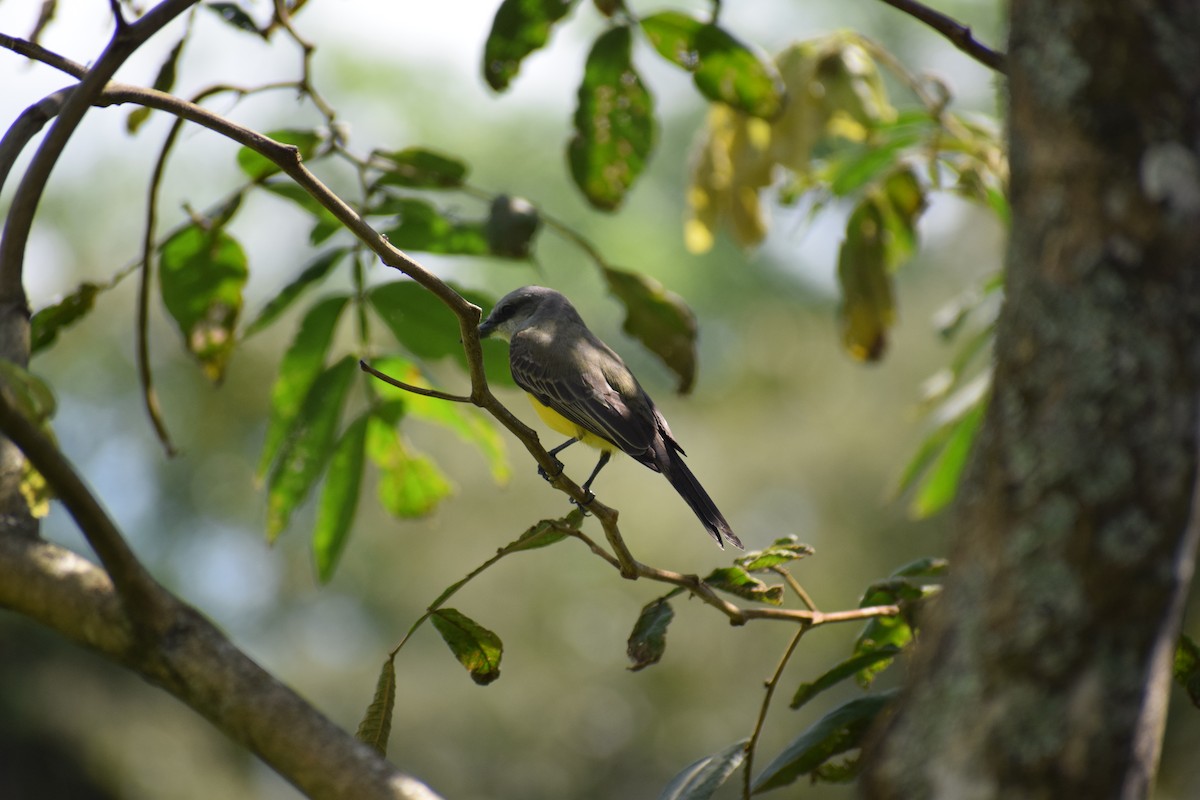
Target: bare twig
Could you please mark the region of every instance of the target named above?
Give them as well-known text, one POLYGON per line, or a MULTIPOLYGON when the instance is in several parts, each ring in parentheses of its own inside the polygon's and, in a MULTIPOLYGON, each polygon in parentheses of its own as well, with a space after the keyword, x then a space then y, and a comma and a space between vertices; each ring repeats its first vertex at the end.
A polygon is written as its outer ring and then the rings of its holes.
POLYGON ((390 385, 415 394, 457 403, 472 403, 472 397, 451 394, 406 383, 384 373, 371 366, 361 359, 359 365, 361 370, 368 373, 382 381, 390 385))
POLYGON ((952 18, 914 0, 881 0, 885 3, 911 16, 930 27, 946 38, 960 50, 986 66, 1002 74, 1007 74, 1007 58, 1004 53, 993 50, 976 40, 969 26, 965 26, 952 18))
POLYGON ((761 735, 771 701, 784 669, 805 633, 809 630, 810 626, 802 625, 793 636, 779 661, 773 674, 765 683, 765 692, 753 730, 745 748, 745 759, 743 767, 743 800, 750 800, 752 779, 753 763, 758 741, 761 735))

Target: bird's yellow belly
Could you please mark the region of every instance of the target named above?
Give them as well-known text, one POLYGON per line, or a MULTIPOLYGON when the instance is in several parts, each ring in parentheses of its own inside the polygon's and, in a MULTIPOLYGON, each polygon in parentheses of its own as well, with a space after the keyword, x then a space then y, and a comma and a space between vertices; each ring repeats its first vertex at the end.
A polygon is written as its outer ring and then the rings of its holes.
POLYGON ((578 440, 584 444, 605 451, 612 451, 617 449, 613 443, 582 428, 541 402, 531 394, 527 394, 531 404, 538 415, 549 427, 555 431, 578 440))

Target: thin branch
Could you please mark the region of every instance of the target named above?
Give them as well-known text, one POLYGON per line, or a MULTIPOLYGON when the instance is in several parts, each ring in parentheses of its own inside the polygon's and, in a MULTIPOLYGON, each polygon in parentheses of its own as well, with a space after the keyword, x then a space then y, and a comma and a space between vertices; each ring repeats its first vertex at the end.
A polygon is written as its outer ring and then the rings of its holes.
POLYGON ((415 394, 457 403, 472 403, 472 397, 451 394, 406 383, 384 373, 371 366, 365 360, 360 360, 359 365, 361 370, 368 373, 382 381, 390 385, 415 394))
POLYGON ((743 800, 749 800, 751 796, 752 773, 754 757, 773 695, 785 668, 804 634, 809 630, 811 626, 801 626, 795 633, 778 663, 774 672, 771 677, 765 684, 765 692, 753 730, 745 748, 745 759, 743 767, 743 800))
POLYGON ((952 18, 914 0, 881 0, 885 3, 911 16, 930 27, 946 38, 960 50, 986 66, 1002 74, 1007 74, 1007 57, 1003 52, 995 51, 975 39, 970 27, 962 24, 952 18))

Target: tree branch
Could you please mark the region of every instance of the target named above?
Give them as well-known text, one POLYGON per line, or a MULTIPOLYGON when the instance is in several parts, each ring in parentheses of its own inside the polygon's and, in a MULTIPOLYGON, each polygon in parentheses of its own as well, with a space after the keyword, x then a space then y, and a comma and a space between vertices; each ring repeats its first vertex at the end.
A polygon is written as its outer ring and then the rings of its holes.
POLYGON ((1003 52, 995 51, 976 40, 969 26, 965 26, 952 18, 914 0, 881 0, 885 3, 911 16, 932 28, 946 38, 960 50, 986 66, 1002 74, 1007 74, 1007 57, 1003 52))

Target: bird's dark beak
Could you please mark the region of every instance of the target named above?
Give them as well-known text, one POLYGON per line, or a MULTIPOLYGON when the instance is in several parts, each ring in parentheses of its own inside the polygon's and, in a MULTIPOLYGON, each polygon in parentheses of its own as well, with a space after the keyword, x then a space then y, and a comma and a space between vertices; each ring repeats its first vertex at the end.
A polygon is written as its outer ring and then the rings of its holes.
POLYGON ((483 321, 478 327, 478 334, 481 339, 488 337, 495 330, 495 326, 490 317, 483 321))

